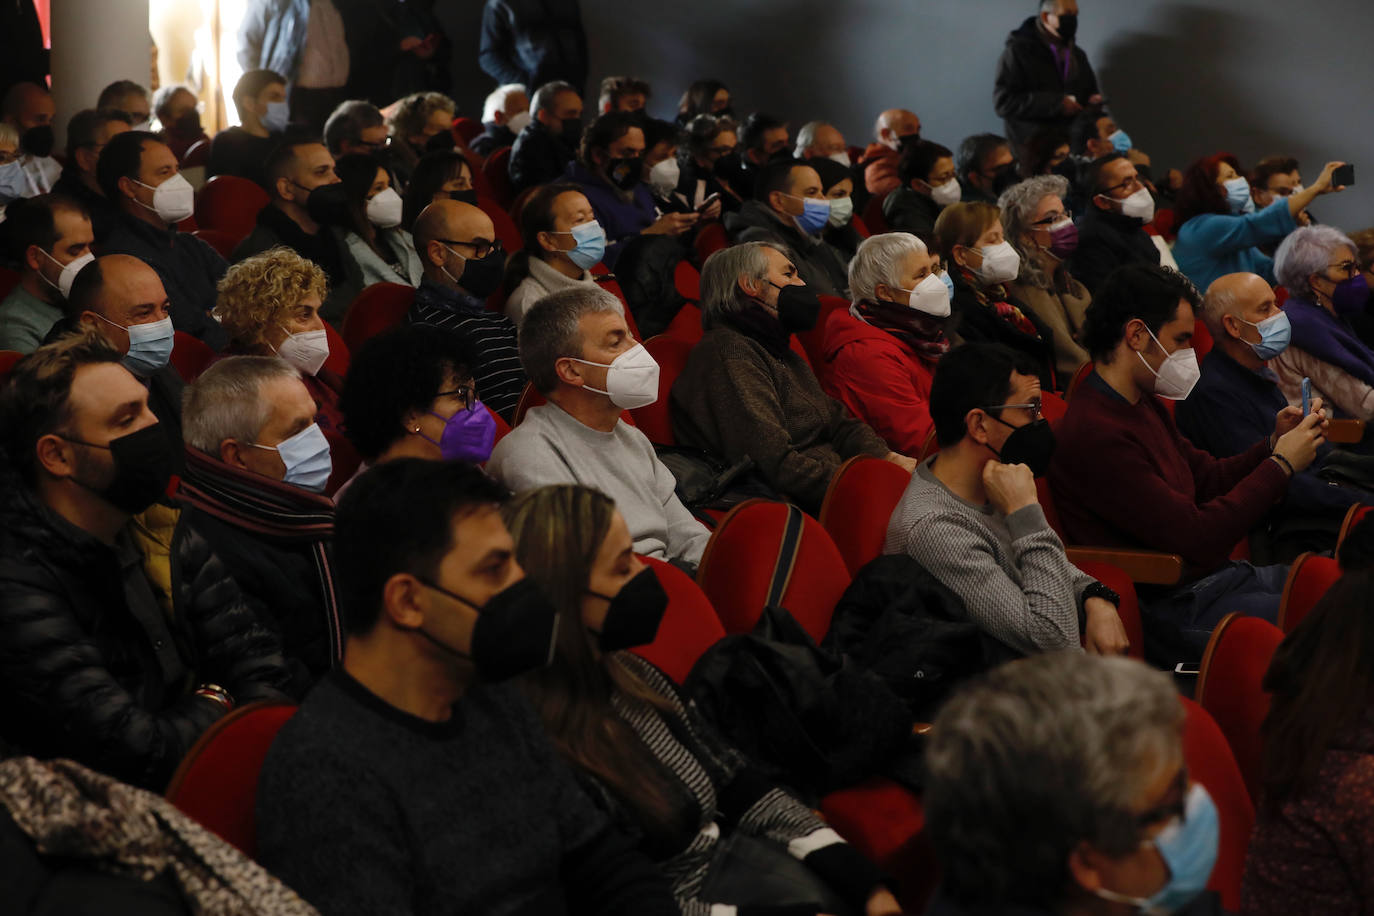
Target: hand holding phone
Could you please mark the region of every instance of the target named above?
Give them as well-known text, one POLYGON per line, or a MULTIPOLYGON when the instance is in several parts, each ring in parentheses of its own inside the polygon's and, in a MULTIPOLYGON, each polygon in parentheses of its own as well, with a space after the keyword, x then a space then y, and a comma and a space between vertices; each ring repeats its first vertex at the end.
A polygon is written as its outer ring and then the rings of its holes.
POLYGON ((708 209, 711 205, 720 200, 721 195, 718 191, 710 195, 702 201, 702 203, 695 208, 697 213, 701 213, 708 209))
POLYGON ((1334 170, 1332 174, 1332 185, 1336 187, 1347 187, 1355 185, 1354 164, 1346 164, 1334 170))

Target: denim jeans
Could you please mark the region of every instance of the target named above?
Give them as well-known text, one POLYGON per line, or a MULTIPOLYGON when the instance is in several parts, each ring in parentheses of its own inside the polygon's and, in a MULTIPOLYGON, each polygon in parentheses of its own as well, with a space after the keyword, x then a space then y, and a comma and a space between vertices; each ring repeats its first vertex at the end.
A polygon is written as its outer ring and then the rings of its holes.
POLYGON ((1142 616, 1147 638, 1147 651, 1153 663, 1170 666, 1179 661, 1194 663, 1201 659, 1213 628, 1223 617, 1232 612, 1276 622, 1283 590, 1289 570, 1287 565, 1256 566, 1244 561, 1233 561, 1202 578, 1168 592, 1141 599, 1142 616))

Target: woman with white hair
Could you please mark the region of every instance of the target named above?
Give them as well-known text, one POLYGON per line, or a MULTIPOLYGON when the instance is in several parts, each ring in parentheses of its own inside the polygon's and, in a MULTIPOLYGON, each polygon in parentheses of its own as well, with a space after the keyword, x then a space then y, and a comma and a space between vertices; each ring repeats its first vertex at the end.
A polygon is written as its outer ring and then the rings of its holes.
POLYGON ((1290 294, 1284 308, 1291 326, 1290 346, 1270 364, 1278 375, 1280 387, 1290 405, 1301 405, 1301 380, 1311 378, 1312 397, 1321 397, 1324 404, 1334 406, 1343 415, 1369 421, 1374 419, 1374 352, 1360 340, 1349 324, 1350 316, 1362 314, 1371 293, 1361 272, 1357 246, 1348 236, 1330 226, 1321 225, 1297 229, 1287 237, 1276 252, 1275 275, 1290 294))
POLYGON ((1006 284, 1007 292, 1031 310, 1053 333, 1055 367, 1061 381, 1072 378, 1077 369, 1091 358, 1077 339, 1087 309, 1091 302, 1091 292, 1069 273, 1064 261, 1077 249, 1078 231, 1064 202, 1069 192, 1069 183, 1065 178, 1052 174, 1035 176, 1006 190, 998 200, 1006 239, 1020 256, 1018 276, 1006 284))
POLYGON ((861 243, 847 273, 853 302, 850 310, 832 312, 823 331, 826 369, 822 374, 825 390, 876 431, 895 452, 917 455, 934 429, 929 410, 929 396, 936 363, 951 346, 946 327, 951 310, 951 295, 941 275, 939 261, 917 236, 902 231, 872 236, 861 243))

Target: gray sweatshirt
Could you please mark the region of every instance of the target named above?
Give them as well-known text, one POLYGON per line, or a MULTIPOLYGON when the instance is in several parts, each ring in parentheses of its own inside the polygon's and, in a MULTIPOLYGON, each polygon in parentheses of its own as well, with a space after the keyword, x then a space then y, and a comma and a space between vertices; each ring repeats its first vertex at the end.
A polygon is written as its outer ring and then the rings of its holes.
POLYGON ((931 473, 932 457, 919 466, 888 524, 884 554, 908 554, 962 599, 972 621, 1018 652, 1029 653, 1080 648, 1079 610, 1083 591, 1096 580, 1070 564, 1060 540, 1048 524, 1041 507, 1035 503, 1004 517, 989 505, 977 506, 956 495, 931 473))

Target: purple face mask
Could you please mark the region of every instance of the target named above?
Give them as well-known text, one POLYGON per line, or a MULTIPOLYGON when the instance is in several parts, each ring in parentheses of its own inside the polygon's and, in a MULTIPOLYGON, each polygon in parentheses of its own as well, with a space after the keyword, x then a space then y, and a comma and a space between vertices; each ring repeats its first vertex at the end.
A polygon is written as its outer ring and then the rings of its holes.
POLYGON ((1359 314, 1363 312, 1370 297, 1370 289, 1362 273, 1356 273, 1354 276, 1337 284, 1331 295, 1333 311, 1341 315, 1350 315, 1359 314))
POLYGON ((461 408, 450 417, 446 418, 431 411, 431 415, 445 421, 444 430, 438 443, 421 433, 421 437, 437 445, 444 460, 480 464, 489 460, 495 440, 496 424, 490 412, 479 400, 475 400, 469 408, 461 408))

